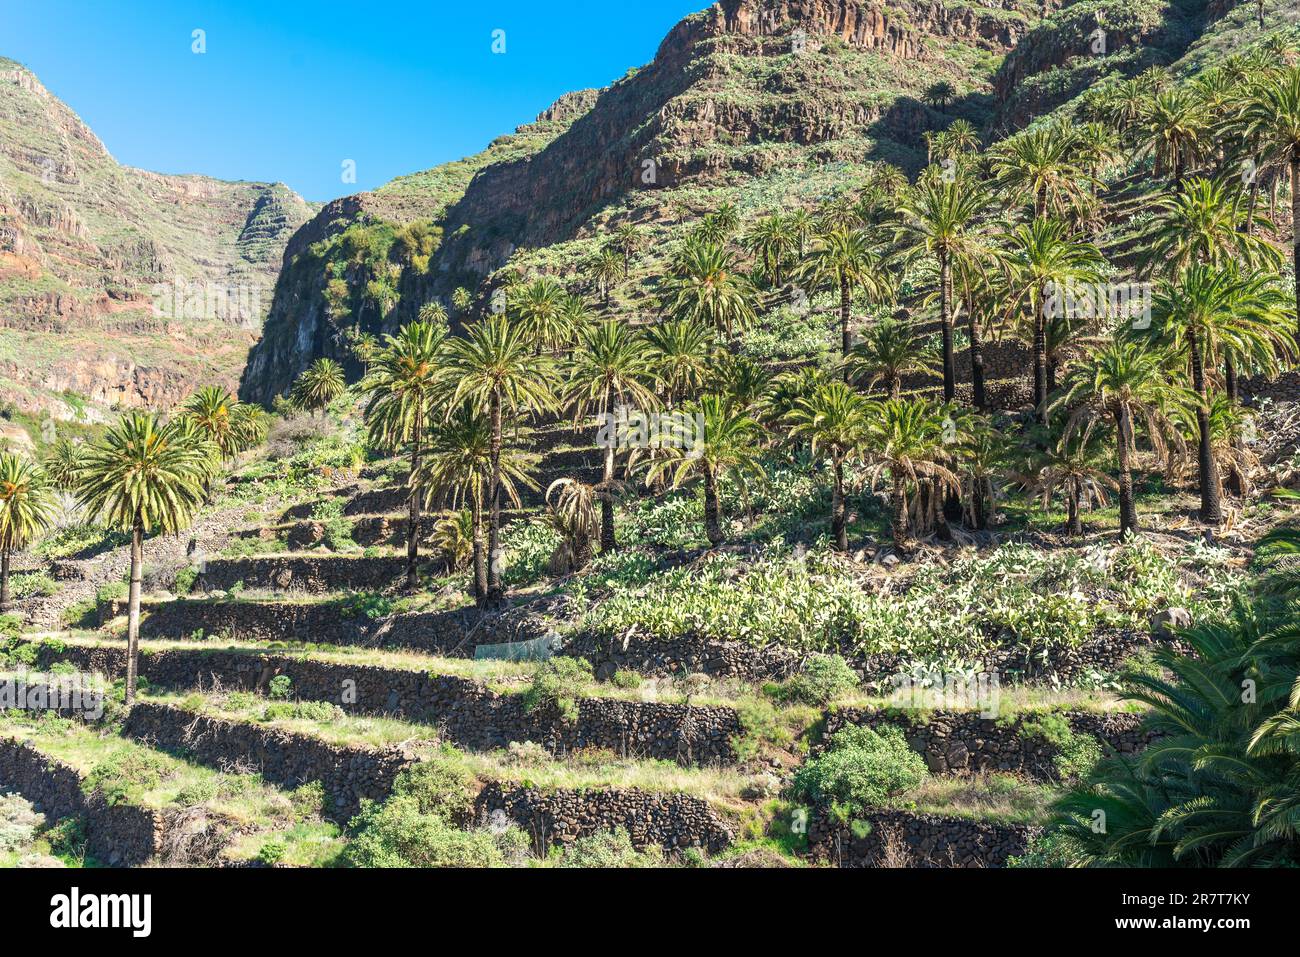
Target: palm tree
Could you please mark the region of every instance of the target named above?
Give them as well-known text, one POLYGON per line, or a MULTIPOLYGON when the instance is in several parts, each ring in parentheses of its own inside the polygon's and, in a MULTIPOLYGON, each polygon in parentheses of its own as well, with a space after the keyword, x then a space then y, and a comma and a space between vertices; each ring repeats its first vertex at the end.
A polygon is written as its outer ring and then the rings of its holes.
POLYGON ((1175 190, 1180 188, 1188 165, 1198 160, 1208 145, 1210 129, 1210 118, 1203 101, 1190 90, 1181 86, 1173 86, 1155 93, 1144 116, 1144 137, 1141 153, 1153 155, 1157 173, 1167 173, 1175 190))
POLYGON ((543 348, 555 351, 571 339, 574 330, 569 325, 569 314, 565 307, 569 297, 563 287, 551 277, 543 276, 528 284, 517 298, 513 310, 513 318, 533 344, 536 352, 540 354, 543 348))
POLYGON ((965 515, 974 529, 982 531, 987 529, 991 511, 996 499, 996 481, 1007 462, 1011 446, 1006 435, 983 416, 966 416, 964 422, 958 424, 955 458, 960 468, 961 492, 965 515))
POLYGON ((1018 206, 1023 196, 1032 199, 1035 219, 1046 217, 1049 211, 1058 216, 1085 194, 1092 184, 1092 179, 1083 170, 1078 160, 1079 153, 1073 134, 1061 124, 1051 124, 1022 132, 1006 139, 990 152, 991 168, 996 184, 1018 206))
POLYGON ((960 480, 948 464, 952 453, 945 443, 945 414, 943 407, 924 399, 886 401, 878 406, 870 418, 870 430, 866 442, 866 453, 869 464, 868 476, 875 486, 887 472, 891 481, 892 529, 894 549, 901 555, 906 553, 906 544, 909 538, 909 488, 926 485, 938 494, 959 491, 960 480))
POLYGON ((533 414, 552 408, 556 404, 552 389, 554 370, 549 358, 530 356, 526 335, 502 316, 492 316, 481 321, 468 330, 466 337, 453 340, 448 351, 447 378, 455 385, 450 399, 455 405, 468 400, 480 411, 487 410, 491 428, 489 492, 489 561, 486 606, 499 608, 504 599, 500 537, 500 503, 502 487, 502 428, 504 415, 533 414))
POLYGON ((630 274, 630 264, 637 251, 641 248, 644 242, 644 237, 639 227, 630 222, 621 224, 614 232, 614 244, 622 254, 624 279, 630 274))
POLYGON ((551 563, 552 574, 557 576, 582 570, 590 563, 592 556, 592 541, 599 536, 600 511, 595 505, 602 500, 600 490, 573 478, 562 478, 552 483, 546 493, 548 522, 561 538, 561 544, 551 563), (558 495, 552 501, 552 494, 558 491, 558 495))
POLYGON ((1164 282, 1152 302, 1153 327, 1173 353, 1186 355, 1190 368, 1199 438, 1199 481, 1201 497, 1200 519, 1216 527, 1223 520, 1220 485, 1209 418, 1211 402, 1206 379, 1206 365, 1229 343, 1242 353, 1274 353, 1278 347, 1295 347, 1281 327, 1286 310, 1264 275, 1243 277, 1233 265, 1218 267, 1196 264, 1183 271, 1176 281, 1164 282))
POLYGON ((229 392, 218 386, 205 386, 192 393, 180 406, 180 414, 189 418, 217 448, 222 458, 228 460, 251 446, 255 436, 250 434, 251 421, 247 417, 236 411, 240 404, 229 392))
POLYGON ((1030 223, 1019 226, 1011 233, 1008 263, 1013 304, 1028 300, 1033 318, 1034 384, 1035 406, 1045 421, 1048 394, 1047 353, 1047 335, 1048 313, 1064 308, 1063 292, 1076 285, 1096 282, 1103 259, 1095 246, 1071 235, 1065 222, 1038 217, 1030 223))
POLYGON ((869 238, 864 231, 838 228, 822 236, 815 247, 810 251, 801 268, 802 274, 813 286, 832 285, 839 289, 842 356, 847 357, 852 346, 850 323, 850 305, 854 290, 862 290, 870 300, 879 302, 888 299, 892 292, 892 279, 881 256, 872 251, 869 238))
POLYGON ((673 263, 662 293, 664 311, 678 319, 697 319, 721 331, 729 340, 736 328, 744 329, 756 321, 755 305, 757 293, 749 279, 742 272, 731 253, 716 241, 690 239, 685 244, 673 263))
MULTIPOLYGON (((424 490, 426 507, 445 506, 458 510, 468 506, 469 553, 473 563, 474 594, 478 603, 484 603, 489 592, 483 517, 492 473, 492 426, 489 416, 467 402, 457 406, 446 419, 432 424, 426 448, 413 484, 424 490)), ((500 458, 501 486, 506 499, 516 508, 521 503, 520 486, 535 488, 529 472, 535 467, 537 456, 513 450, 503 450, 500 458)))
POLYGON ((440 411, 445 391, 441 377, 442 350, 446 335, 444 327, 417 321, 401 328, 397 335, 385 337, 384 345, 374 360, 373 372, 362 382, 362 392, 370 397, 365 410, 370 441, 375 447, 391 449, 407 444, 410 449, 407 543, 407 587, 412 590, 418 588, 418 562, 421 516, 421 459, 431 422, 440 411))
POLYGON ((671 409, 679 402, 692 397, 702 387, 709 372, 709 363, 715 341, 713 329, 699 321, 687 319, 663 321, 648 328, 645 334, 651 364, 656 378, 663 390, 666 406, 671 409))
POLYGON ((78 499, 88 512, 101 517, 105 524, 132 534, 128 603, 128 640, 125 702, 129 708, 133 704, 136 690, 144 536, 157 532, 177 532, 188 527, 203 498, 203 490, 218 454, 193 426, 181 419, 165 424, 155 415, 132 411, 107 431, 101 443, 87 450, 77 490, 78 499))
POLYGON ((762 266, 764 274, 772 288, 781 286, 783 265, 794 255, 798 246, 798 238, 786 217, 779 214, 774 214, 755 221, 745 236, 744 245, 762 266))
POLYGON ((816 232, 816 225, 813 215, 806 209, 801 207, 793 210, 784 217, 797 246, 796 258, 801 261, 806 254, 807 248, 816 232))
POLYGON ((76 487, 81 459, 81 454, 78 445, 66 437, 59 437, 47 451, 42 461, 42 468, 46 478, 52 487, 61 492, 72 492, 76 487))
POLYGON ((928 86, 922 95, 923 100, 942 111, 955 99, 957 91, 951 83, 945 80, 940 80, 928 86))
POLYGON ((854 345, 844 363, 849 372, 849 382, 861 381, 869 392, 878 383, 884 383, 889 399, 900 398, 902 378, 908 375, 930 375, 937 372, 937 362, 923 347, 921 340, 912 333, 903 322, 888 317, 867 328, 861 341, 854 345))
POLYGON ((844 467, 847 460, 859 451, 866 440, 869 428, 868 423, 872 413, 871 403, 843 382, 831 382, 798 402, 788 417, 791 437, 808 440, 813 455, 820 449, 831 458, 833 484, 831 530, 834 547, 842 552, 848 550, 844 485, 844 467))
POLYGON ((601 292, 603 304, 608 307, 610 303, 612 286, 621 278, 623 271, 623 264, 620 256, 614 249, 606 247, 596 256, 590 267, 591 274, 601 292))
POLYGON ((1166 437, 1179 438, 1169 418, 1173 411, 1190 403, 1187 391, 1171 382, 1166 372, 1162 353, 1123 337, 1117 337, 1073 368, 1064 393, 1053 405, 1053 409, 1072 410, 1064 430, 1065 437, 1081 431, 1087 437, 1103 417, 1109 417, 1115 428, 1120 506, 1120 539, 1139 530, 1133 487, 1132 470, 1136 449, 1135 425, 1138 420, 1144 422, 1149 440, 1159 459, 1167 457, 1166 437))
POLYGON ((1280 264, 1280 256, 1271 244, 1253 235, 1255 226, 1268 222, 1243 206, 1239 192, 1230 193, 1223 183, 1197 177, 1188 180, 1176 196, 1161 198, 1145 255, 1149 272, 1161 267, 1168 275, 1177 275, 1193 263, 1216 265, 1237 258, 1247 264, 1276 269, 1280 264))
POLYGON ((744 411, 721 396, 706 393, 691 410, 699 414, 703 425, 703 434, 694 446, 664 449, 662 457, 649 461, 647 481, 652 482, 661 474, 670 475, 673 487, 679 487, 687 480, 697 475, 703 478, 706 535, 711 546, 718 547, 723 541, 720 517, 718 484, 728 475, 748 473, 762 474, 757 452, 763 436, 760 425, 744 411))
POLYGON ((1108 491, 1118 491, 1119 483, 1104 472, 1101 430, 1081 431, 1059 436, 1044 447, 1034 445, 1028 472, 1020 482, 1039 498, 1043 509, 1047 510, 1058 493, 1065 496, 1067 508, 1066 533, 1075 538, 1083 534, 1082 509, 1104 508, 1109 504, 1108 491))
MULTIPOLYGON (((1264 77, 1246 103, 1242 117, 1244 132, 1258 143, 1264 161, 1261 166, 1274 162, 1288 164, 1291 170, 1293 223, 1300 224, 1300 185, 1300 145, 1300 66, 1290 66, 1271 77, 1264 77)), ((1300 228, 1293 228, 1293 259, 1297 321, 1300 322, 1300 228)))
POLYGON ((431 546, 442 553, 450 571, 459 571, 473 558, 481 560, 481 553, 474 550, 480 543, 474 537, 473 517, 469 511, 462 510, 448 513, 436 523, 430 538, 431 546))
POLYGON ((591 327, 580 339, 574 353, 564 397, 565 404, 574 406, 576 423, 594 413, 602 422, 603 466, 602 482, 599 487, 602 517, 600 539, 602 553, 616 549, 614 523, 614 483, 617 449, 622 438, 613 425, 618 408, 631 406, 638 413, 647 414, 654 405, 652 359, 646 340, 632 331, 627 324, 614 320, 608 320, 591 327))
POLYGON ((772 374, 762 363, 745 356, 721 352, 715 359, 707 385, 709 391, 722 396, 729 402, 741 409, 752 413, 765 402, 772 380, 772 374))
POLYGON ((325 409, 344 392, 346 385, 342 366, 333 359, 322 357, 316 360, 302 373, 293 387, 292 398, 296 406, 314 414, 325 409))
POLYGON ((0 612, 8 612, 11 603, 10 572, 11 555, 25 547, 44 531, 53 522, 56 504, 52 486, 40 468, 33 462, 14 453, 0 451, 0 612))
POLYGON ((1147 82, 1138 76, 1117 81, 1103 92, 1099 100, 1100 114, 1117 128, 1119 132, 1126 135, 1131 133, 1143 124, 1151 104, 1151 90, 1147 82))
POLYGON ((955 396, 955 368, 953 352, 953 262, 973 251, 975 221, 987 207, 987 198, 975 184, 931 178, 921 182, 899 205, 902 218, 899 234, 913 256, 923 254, 933 257, 938 266, 941 328, 943 345, 942 363, 945 401, 952 401, 955 396))

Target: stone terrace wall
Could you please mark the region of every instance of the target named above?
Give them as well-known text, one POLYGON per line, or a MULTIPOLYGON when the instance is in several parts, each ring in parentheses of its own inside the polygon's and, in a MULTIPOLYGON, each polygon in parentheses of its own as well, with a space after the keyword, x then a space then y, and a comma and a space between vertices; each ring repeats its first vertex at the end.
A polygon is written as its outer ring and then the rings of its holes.
POLYGON ((306 556, 223 558, 209 560, 195 586, 204 591, 228 590, 237 583, 242 583, 245 587, 294 591, 316 594, 334 591, 378 591, 388 588, 406 573, 405 557, 351 557, 332 555, 306 556))
MULTIPOLYGON (((270 540, 281 534, 289 549, 302 550, 313 548, 325 541, 326 523, 308 518, 296 521, 282 528, 267 527, 242 530, 236 533, 236 537, 247 540, 270 540)), ((379 516, 357 518, 349 523, 351 539, 359 546, 394 545, 405 541, 407 522, 406 518, 379 516)), ((426 537, 430 529, 422 522, 421 531, 426 537)))
POLYGON ((809 826, 810 849, 814 857, 841 867, 858 868, 863 867, 902 866, 920 868, 994 868, 1004 866, 1008 857, 1024 854, 1037 828, 1027 825, 993 823, 897 810, 881 810, 866 815, 864 819, 872 826, 864 837, 857 837, 849 827, 828 822, 816 816, 809 826))
POLYGON ((531 616, 510 614, 484 615, 472 609, 397 615, 379 619, 347 616, 339 604, 332 602, 280 602, 180 600, 147 605, 141 633, 146 637, 184 639, 201 629, 207 637, 222 636, 239 641, 293 641, 332 645, 352 645, 414 649, 451 657, 472 657, 476 644, 526 640, 546 634, 546 624, 531 616))
MULTIPOLYGON (((1052 782, 1058 777, 1054 762, 1059 750, 1032 734, 1023 734, 1024 724, 1035 716, 1029 714, 1021 715, 1007 723, 985 718, 974 712, 940 711, 912 714, 887 710, 842 709, 828 712, 825 725, 828 736, 850 724, 873 727, 890 724, 901 727, 911 747, 923 756, 932 773, 967 775, 985 772, 1016 772, 1052 782)), ((1142 728, 1143 715, 1129 713, 1097 714, 1085 712, 1055 712, 1066 719, 1074 732, 1092 735, 1119 752, 1131 753, 1144 749, 1156 735, 1142 728)))
POLYGON ((139 702, 131 711, 123 728, 125 735, 157 748, 192 757, 201 763, 220 768, 236 766, 250 767, 269 782, 290 789, 312 781, 323 783, 329 814, 344 824, 359 811, 362 799, 385 800, 398 773, 410 764, 413 758, 398 749, 380 750, 362 747, 352 748, 335 746, 312 737, 273 728, 201 715, 164 705, 139 702))
MULTIPOLYGON (((463 747, 478 750, 500 749, 511 742, 534 741, 557 755, 585 748, 607 749, 625 756, 674 760, 687 765, 731 764, 737 759, 733 739, 744 732, 734 709, 597 698, 581 699, 576 721, 570 723, 547 707, 528 713, 520 694, 501 694, 466 678, 374 666, 332 663, 283 655, 252 655, 219 650, 155 649, 140 656, 140 675, 159 687, 182 690, 219 685, 227 689, 263 691, 279 673, 291 677, 293 694, 301 699, 329 701, 356 713, 393 716, 438 727, 448 739, 463 747)), ((83 671, 117 674, 124 669, 125 649, 68 645, 60 655, 41 647, 42 660, 67 660, 83 671)))
POLYGON ((701 798, 680 793, 650 793, 635 789, 557 790, 549 793, 526 787, 506 788, 496 781, 485 785, 476 802, 476 812, 485 824, 499 810, 531 836, 536 850, 544 854, 551 845, 568 846, 579 838, 621 827, 628 829, 633 845, 640 849, 656 844, 672 852, 696 848, 715 854, 733 842, 733 829, 701 798))
POLYGON ((98 794, 88 797, 82 791, 80 774, 70 766, 47 756, 31 745, 12 739, 0 739, 0 785, 17 791, 52 821, 73 816, 81 817, 85 823, 88 854, 108 866, 136 867, 155 857, 162 845, 163 822, 159 812, 128 804, 107 805, 98 794))
POLYGON ((755 681, 784 679, 799 669, 803 656, 778 648, 760 648, 740 642, 719 642, 692 636, 666 640, 632 639, 625 644, 621 639, 582 634, 573 638, 563 649, 562 655, 586 658, 592 664, 598 678, 607 679, 619 670, 627 669, 650 675, 670 676, 693 673, 755 681))

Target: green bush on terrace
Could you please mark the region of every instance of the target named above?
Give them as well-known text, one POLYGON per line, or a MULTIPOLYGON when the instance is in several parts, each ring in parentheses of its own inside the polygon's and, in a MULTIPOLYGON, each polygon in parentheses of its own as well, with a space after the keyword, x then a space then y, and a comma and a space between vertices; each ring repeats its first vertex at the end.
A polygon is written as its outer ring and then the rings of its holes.
POLYGON ((820 547, 801 558, 780 546, 771 546, 751 564, 729 555, 704 557, 694 568, 675 568, 647 576, 640 585, 623 577, 592 576, 585 587, 604 586, 611 593, 591 605, 581 626, 604 635, 639 634, 662 639, 691 634, 718 640, 743 640, 756 645, 777 644, 802 650, 897 654, 926 662, 969 658, 995 645, 1020 644, 1039 654, 1078 643, 1101 630, 1146 627, 1151 612, 1178 603, 1200 616, 1225 610, 1238 586, 1224 566, 1224 554, 1199 544, 1187 547, 1175 565, 1149 543, 1138 539, 1119 546, 1097 545, 1066 554, 1044 552, 1019 543, 958 560, 947 569, 926 566, 896 593, 872 594, 863 589, 862 568, 836 559, 820 547), (1183 577, 1200 578, 1195 592, 1183 577))

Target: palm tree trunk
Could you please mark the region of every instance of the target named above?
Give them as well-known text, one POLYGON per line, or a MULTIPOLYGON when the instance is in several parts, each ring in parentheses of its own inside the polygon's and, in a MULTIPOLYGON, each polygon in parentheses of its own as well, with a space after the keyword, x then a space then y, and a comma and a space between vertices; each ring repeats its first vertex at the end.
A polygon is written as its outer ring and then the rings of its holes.
POLYGON ((1034 349, 1034 399, 1035 409, 1041 420, 1046 425, 1047 387, 1047 367, 1046 318, 1043 312, 1046 299, 1040 295, 1037 301, 1033 303, 1035 316, 1034 349))
POLYGON ((130 578, 128 598, 128 632, 127 665, 125 695, 125 706, 129 709, 134 704, 137 682, 139 642, 140 608, 142 577, 143 529, 138 523, 132 531, 130 578))
POLYGON ((1068 504, 1068 511, 1067 534, 1072 537, 1078 537, 1082 535, 1081 511, 1080 506, 1081 493, 1079 480, 1075 478, 1069 481, 1067 496, 1068 504))
POLYGON ((936 536, 939 540, 947 542, 952 540, 952 534, 945 509, 945 498, 944 491, 938 482, 932 480, 929 484, 929 494, 930 504, 936 536))
POLYGON ((9 611, 11 603, 10 578, 10 549, 0 549, 0 613, 9 611))
POLYGON ((723 536, 720 524, 720 514, 716 483, 716 479, 711 469, 705 467, 704 472, 704 490, 705 500, 704 505, 706 533, 709 542, 712 547, 717 547, 723 542, 723 536))
POLYGON ((892 501, 893 510, 892 527, 892 538, 895 551, 899 554, 904 554, 908 531, 906 494, 904 481, 901 475, 896 473, 893 480, 892 501))
POLYGON ((614 524, 614 507, 612 487, 615 470, 615 452, 613 436, 604 452, 603 475, 603 488, 600 495, 602 520, 601 524, 600 541, 601 553, 613 552, 617 547, 614 524))
POLYGON ((502 441, 502 418, 501 397, 499 391, 494 389, 491 398, 490 409, 491 421, 489 513, 487 603, 488 608, 498 608, 504 602, 504 590, 502 580, 502 559, 500 543, 500 488, 501 484, 500 457, 502 441))
POLYGON ((985 381, 983 347, 978 323, 974 315, 973 307, 969 307, 968 312, 969 336, 969 349, 971 365, 973 403, 977 410, 984 411, 987 407, 987 401, 985 381))
POLYGON ((1193 329, 1189 341, 1193 386, 1198 398, 1196 415, 1199 433, 1198 463, 1201 504, 1200 517, 1202 522, 1216 526, 1222 523, 1223 517, 1220 496, 1220 483, 1214 455, 1210 428, 1208 400, 1199 334, 1193 329))
POLYGON ((408 483, 410 487, 408 503, 407 556, 407 588, 413 592, 418 588, 418 546, 421 517, 420 492, 417 482, 417 477, 420 465, 422 445, 422 421, 417 417, 414 428, 411 458, 411 471, 408 483))
POLYGON ((836 549, 842 552, 847 551, 846 506, 844 495, 844 471, 842 458, 836 456, 833 460, 832 534, 836 549))
POLYGON ((1297 321, 1300 325, 1300 151, 1293 151, 1291 159, 1292 193, 1291 197, 1293 221, 1293 266, 1295 270, 1295 297, 1297 308, 1297 321))
POLYGON ((1115 414, 1117 431, 1117 452, 1119 475, 1120 533, 1121 539, 1130 533, 1136 533, 1138 526, 1130 459, 1132 424, 1131 414, 1127 405, 1121 405, 1115 414))
POLYGON ((1231 404, 1235 406, 1238 402, 1239 398, 1239 382, 1234 362, 1230 356, 1225 356, 1224 363, 1224 376, 1225 392, 1231 404))
POLYGON ((941 287, 940 292, 943 361, 943 385, 945 402, 951 402, 955 395, 955 375, 953 351, 953 332, 951 312, 951 265, 946 251, 940 251, 939 258, 941 287))
MULTIPOLYGON (((839 282, 840 288, 840 312, 842 347, 842 355, 846 357, 851 348, 850 321, 850 292, 849 285, 846 279, 841 277, 839 282)), ((845 382, 849 379, 847 369, 845 375, 845 382)))
POLYGON ((471 498, 471 506, 473 553, 474 593, 477 606, 483 607, 487 598, 488 586, 482 523, 482 503, 478 494, 473 494, 471 498))

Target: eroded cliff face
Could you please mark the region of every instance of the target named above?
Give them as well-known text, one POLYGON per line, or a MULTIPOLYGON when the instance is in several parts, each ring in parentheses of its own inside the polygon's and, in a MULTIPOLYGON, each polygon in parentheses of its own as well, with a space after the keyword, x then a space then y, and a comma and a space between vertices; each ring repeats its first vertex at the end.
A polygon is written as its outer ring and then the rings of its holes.
POLYGON ((63 414, 68 405, 59 395, 67 390, 106 407, 167 406, 179 400, 200 380, 234 385, 270 303, 285 243, 313 212, 308 204, 283 185, 223 182, 199 176, 169 176, 120 166, 89 128, 20 64, 0 58, 0 381, 7 400, 27 412, 63 414), (176 314, 158 315, 159 288, 170 288, 164 304, 176 314))

